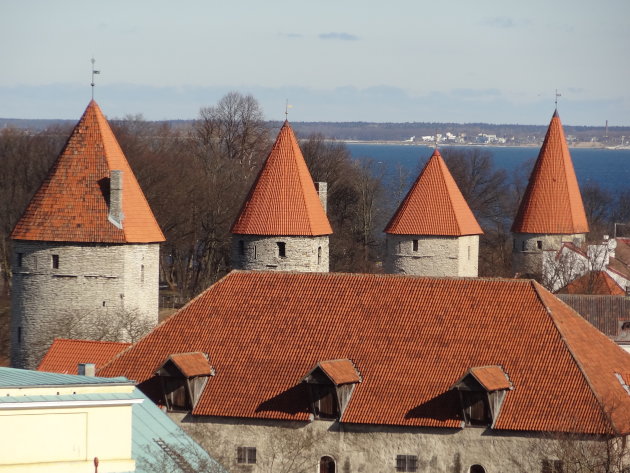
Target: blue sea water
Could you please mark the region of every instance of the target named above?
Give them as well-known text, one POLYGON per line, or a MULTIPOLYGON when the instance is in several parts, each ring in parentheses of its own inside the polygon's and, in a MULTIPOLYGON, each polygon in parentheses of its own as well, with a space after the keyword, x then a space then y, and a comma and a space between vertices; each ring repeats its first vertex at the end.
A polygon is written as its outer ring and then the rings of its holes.
MULTIPOLYGON (((620 150, 573 148, 570 151, 579 183, 581 187, 590 183, 595 183, 613 193, 630 190, 630 149, 620 150)), ((386 177, 391 177, 396 173, 397 165, 410 171, 410 180, 414 180, 422 166, 434 151, 432 147, 422 146, 367 144, 350 143, 346 145, 354 159, 371 159, 377 167, 382 166, 386 177)), ((492 154, 495 168, 506 170, 508 178, 512 177, 517 170, 526 163, 532 165, 538 154, 540 148, 532 147, 479 147, 492 154)), ((524 175, 526 180, 532 167, 526 167, 527 171, 524 175)))

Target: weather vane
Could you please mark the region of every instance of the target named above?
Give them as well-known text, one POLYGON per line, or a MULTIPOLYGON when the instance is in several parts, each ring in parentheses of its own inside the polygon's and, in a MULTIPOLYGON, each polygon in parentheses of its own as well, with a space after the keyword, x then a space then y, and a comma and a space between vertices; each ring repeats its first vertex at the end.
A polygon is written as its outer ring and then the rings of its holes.
POLYGON ((288 110, 294 106, 288 103, 288 99, 286 100, 285 111, 285 120, 288 120, 288 110))
POLYGON ((558 102, 558 97, 559 97, 562 95, 558 93, 558 89, 555 89, 555 107, 557 110, 558 102))
POLYGON ((95 75, 100 74, 100 70, 95 70, 95 61, 94 57, 91 58, 92 68, 92 72, 91 70, 92 76, 91 85, 92 95, 92 99, 94 99, 94 89, 95 85, 94 78, 95 75))

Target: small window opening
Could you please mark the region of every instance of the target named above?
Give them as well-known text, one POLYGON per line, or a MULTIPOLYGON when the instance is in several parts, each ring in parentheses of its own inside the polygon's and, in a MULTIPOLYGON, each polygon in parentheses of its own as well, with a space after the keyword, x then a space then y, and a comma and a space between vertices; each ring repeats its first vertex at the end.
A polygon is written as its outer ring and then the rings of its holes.
POLYGON ((238 247, 238 251, 239 255, 243 256, 245 253, 245 247, 244 242, 243 240, 239 240, 238 247))
POLYGON ((24 253, 20 253, 22 252, 18 253, 17 254, 17 266, 19 267, 23 267, 23 265, 24 253))
POLYGON ((21 345, 22 339, 22 328, 20 325, 17 329, 17 340, 21 345))
POLYGON ((324 456, 320 458, 319 467, 319 473, 335 473, 335 462, 333 458, 329 456, 324 456))
POLYGON ((281 257, 286 257, 286 243, 284 242, 277 242, 278 250, 278 256, 281 257))
POLYGON ((401 472, 417 472, 417 455, 397 455, 396 460, 396 471, 401 472))
POLYGON ((103 307, 107 306, 106 305, 106 301, 103 301, 102 304, 103 307))
POLYGON ((469 245, 467 248, 468 260, 472 259, 471 258, 471 248, 469 245))
POLYGON ((143 265, 141 265, 140 272, 140 283, 143 284, 144 284, 145 276, 145 266, 143 265))
POLYGON ((254 260, 258 259, 257 258, 257 248, 255 244, 254 246, 254 260))
POLYGON ((541 240, 537 240, 537 248, 540 250, 542 250, 543 246, 543 242, 541 240))
POLYGON ((561 460, 553 460, 546 459, 542 460, 541 473, 564 473, 564 462, 561 460))
POLYGON ((243 464, 256 464, 256 447, 237 447, 237 462, 243 464))
POLYGON ((318 247, 317 254, 317 264, 320 265, 321 263, 322 252, 322 248, 320 247, 318 247))
POLYGON ((417 252, 418 250, 418 240, 416 239, 414 239, 412 244, 412 248, 414 252, 417 252))
POLYGON ((52 257, 52 268, 55 269, 59 269, 59 255, 53 254, 52 257))
POLYGON ((522 251, 525 251, 526 249, 526 243, 524 240, 522 243, 522 251))
POLYGON ((486 471, 484 467, 478 464, 474 464, 476 465, 472 465, 469 470, 469 473, 486 473, 486 471))

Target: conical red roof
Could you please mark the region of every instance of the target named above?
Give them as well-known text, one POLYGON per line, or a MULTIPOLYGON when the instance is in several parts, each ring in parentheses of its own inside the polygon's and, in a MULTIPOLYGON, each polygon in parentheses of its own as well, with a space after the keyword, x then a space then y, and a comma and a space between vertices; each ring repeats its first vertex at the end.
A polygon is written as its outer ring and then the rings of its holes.
POLYGON ((556 110, 551 120, 547 133, 512 227, 512 233, 571 234, 587 233, 589 229, 577 180, 559 116, 556 110))
POLYGON ((11 239, 20 240, 109 243, 144 243, 164 241, 164 237, 129 165, 105 117, 96 102, 92 99, 71 135, 63 150, 51 168, 47 176, 12 232, 11 239), (112 170, 121 170, 123 179, 122 202, 123 216, 121 230, 108 220, 109 210, 109 178, 112 170))
POLYGON ((237 234, 301 236, 329 235, 333 232, 318 195, 295 136, 288 122, 286 120, 279 133, 275 143, 267 159, 241 209, 240 213, 232 227, 231 232, 237 234))
POLYGON ((482 230, 460 191, 438 150, 436 149, 385 229, 387 234, 457 236, 483 234, 482 230))

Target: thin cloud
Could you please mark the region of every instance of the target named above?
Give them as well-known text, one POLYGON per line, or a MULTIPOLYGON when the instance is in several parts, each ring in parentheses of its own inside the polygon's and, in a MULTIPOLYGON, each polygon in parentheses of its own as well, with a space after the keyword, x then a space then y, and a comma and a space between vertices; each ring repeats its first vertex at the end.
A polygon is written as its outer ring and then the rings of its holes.
POLYGON ((516 20, 510 17, 502 16, 497 16, 484 19, 481 23, 482 25, 497 28, 507 29, 530 25, 530 20, 516 20))
POLYGON ((323 33, 318 35, 320 39, 327 40, 334 40, 351 41, 355 41, 359 39, 356 35, 351 34, 343 32, 333 32, 329 33, 323 33))
POLYGON ((299 33, 280 33, 280 35, 291 39, 296 39, 303 38, 303 35, 299 33))

